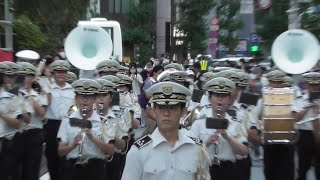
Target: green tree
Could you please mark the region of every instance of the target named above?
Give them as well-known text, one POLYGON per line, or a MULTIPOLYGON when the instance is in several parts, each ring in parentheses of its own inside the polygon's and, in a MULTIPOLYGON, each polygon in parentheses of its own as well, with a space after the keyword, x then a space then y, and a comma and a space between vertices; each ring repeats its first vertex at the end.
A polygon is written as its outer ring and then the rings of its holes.
POLYGON ((235 32, 243 27, 243 22, 239 19, 237 18, 237 14, 240 8, 240 1, 238 0, 224 0, 222 1, 218 1, 217 6, 217 13, 219 20, 219 28, 220 26, 219 35, 219 43, 223 45, 228 48, 229 53, 233 53, 234 49, 238 46, 239 40, 235 32))
MULTIPOLYGON (((74 27, 76 27, 77 22, 82 19, 82 20, 86 19, 86 14, 91 0, 53 0, 49 1, 37 0, 13 0, 13 7, 16 11, 14 13, 15 17, 19 17, 23 15, 29 18, 33 24, 40 26, 40 31, 46 35, 47 39, 47 43, 44 44, 40 51, 41 54, 54 53, 56 52, 58 45, 63 43, 63 40, 74 27)), ((15 43, 19 45, 21 43, 20 40, 15 43)), ((19 39, 20 34, 17 34, 17 39, 19 39)), ((25 43, 34 43, 32 42, 22 42, 25 43)), ((16 29, 15 25, 13 28, 16 29)))
POLYGON ((46 35, 42 32, 41 31, 39 26, 31 21, 27 16, 23 15, 20 16, 14 20, 13 24, 14 28, 14 32, 19 36, 16 37, 16 41, 19 42, 17 46, 18 49, 32 49, 36 51, 41 51, 41 49, 47 42, 48 44, 48 39, 46 35))
POLYGON ((129 7, 128 12, 125 17, 126 24, 126 28, 124 29, 123 38, 124 41, 134 46, 136 50, 135 54, 136 54, 135 60, 139 62, 144 64, 154 53, 154 49, 151 48, 155 45, 155 1, 140 1, 139 5, 133 2, 132 1, 129 7))
POLYGON ((255 14, 256 26, 256 31, 258 35, 262 38, 263 43, 261 47, 262 51, 270 52, 271 47, 273 42, 280 34, 288 29, 288 15, 286 12, 289 8, 289 1, 287 0, 276 0, 278 1, 273 1, 269 9, 263 10, 258 9, 257 4, 255 8, 257 10, 255 14))
POLYGON ((320 40, 320 13, 316 12, 308 14, 307 13, 303 14, 301 22, 301 28, 306 30, 312 33, 320 40))
POLYGON ((184 50, 184 54, 188 54, 185 52, 190 52, 193 57, 201 53, 205 53, 207 49, 207 45, 205 41, 208 39, 207 35, 209 30, 209 26, 207 22, 206 22, 204 18, 210 11, 214 6, 214 2, 211 0, 202 0, 200 4, 198 0, 183 0, 178 4, 180 11, 178 12, 180 18, 177 23, 178 29, 186 36, 182 38, 183 40, 183 44, 182 46, 184 50))

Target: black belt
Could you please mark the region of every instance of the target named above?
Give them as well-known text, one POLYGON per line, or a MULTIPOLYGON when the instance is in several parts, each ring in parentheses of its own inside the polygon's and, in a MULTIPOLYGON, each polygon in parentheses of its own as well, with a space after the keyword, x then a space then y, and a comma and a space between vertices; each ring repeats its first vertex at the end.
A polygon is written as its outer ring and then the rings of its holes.
POLYGON ((48 119, 48 123, 50 121, 61 121, 61 119, 48 119))
POLYGON ((38 128, 33 128, 35 129, 30 129, 23 132, 23 133, 31 135, 29 134, 37 134, 41 133, 42 129, 38 128))
MULTIPOLYGON (((90 158, 92 159, 88 159, 88 163, 91 162, 89 163, 93 162, 92 163, 96 162, 100 162, 100 161, 104 162, 104 159, 96 158, 90 158)), ((75 158, 70 158, 72 159, 68 159, 65 161, 72 163, 74 163, 79 159, 75 158)))
POLYGON ((231 161, 220 161, 220 165, 212 165, 211 168, 232 168, 236 167, 236 163, 235 163, 231 161))

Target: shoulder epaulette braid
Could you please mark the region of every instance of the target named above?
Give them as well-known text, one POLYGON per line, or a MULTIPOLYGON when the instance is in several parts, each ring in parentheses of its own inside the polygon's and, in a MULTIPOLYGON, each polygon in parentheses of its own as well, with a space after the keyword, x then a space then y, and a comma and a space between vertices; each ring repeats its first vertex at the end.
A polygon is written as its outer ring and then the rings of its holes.
POLYGON ((151 135, 146 135, 137 140, 134 144, 138 149, 140 149, 144 147, 150 143, 152 142, 152 140, 150 136, 151 135))
POLYGON ((188 136, 189 138, 193 140, 196 144, 201 145, 202 145, 203 141, 199 139, 188 136))

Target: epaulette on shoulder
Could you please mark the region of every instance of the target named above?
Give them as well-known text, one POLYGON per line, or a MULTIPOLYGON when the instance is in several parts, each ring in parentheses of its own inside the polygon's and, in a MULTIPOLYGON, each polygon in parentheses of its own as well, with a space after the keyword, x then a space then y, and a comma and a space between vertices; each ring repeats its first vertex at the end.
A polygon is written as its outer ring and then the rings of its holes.
POLYGON ((246 111, 248 108, 248 106, 244 104, 241 104, 241 108, 245 109, 246 111))
POLYGON ((200 145, 202 145, 203 141, 199 139, 193 137, 187 136, 192 140, 197 144, 200 145))
POLYGON ((151 135, 146 135, 137 140, 134 144, 138 149, 141 149, 152 142, 152 140, 150 136, 151 135))

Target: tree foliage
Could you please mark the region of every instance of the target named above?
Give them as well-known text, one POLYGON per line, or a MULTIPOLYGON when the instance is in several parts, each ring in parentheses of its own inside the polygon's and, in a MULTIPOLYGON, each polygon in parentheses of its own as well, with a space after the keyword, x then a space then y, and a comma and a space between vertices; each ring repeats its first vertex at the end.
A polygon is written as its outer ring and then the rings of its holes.
POLYGON ((138 4, 132 2, 129 7, 128 14, 125 15, 126 26, 127 27, 124 31, 123 36, 123 40, 135 46, 137 58, 135 56, 136 61, 141 62, 139 63, 144 63, 154 54, 154 50, 152 48, 155 44, 155 33, 156 35, 155 28, 155 1, 140 1, 140 3, 138 4))
POLYGON ((288 15, 286 12, 289 8, 289 1, 287 0, 279 0, 275 1, 272 1, 271 7, 265 10, 261 10, 256 7, 257 10, 255 15, 256 25, 256 31, 258 35, 262 38, 263 42, 263 48, 268 51, 269 51, 271 47, 273 42, 280 34, 288 29, 288 15))
POLYGON ((178 29, 186 36, 182 38, 183 40, 183 47, 184 51, 191 52, 192 57, 198 54, 205 53, 207 49, 207 45, 205 41, 208 37, 208 33, 209 27, 208 23, 205 21, 204 17, 207 16, 210 11, 214 6, 214 2, 211 0, 202 0, 200 4, 198 0, 182 0, 178 5, 180 10, 179 12, 180 18, 177 23, 178 29))
POLYGON ((19 42, 17 46, 18 49, 32 49, 38 51, 40 51, 43 46, 47 43, 48 43, 48 39, 46 35, 42 32, 39 26, 31 21, 27 16, 23 15, 20 16, 14 20, 13 24, 15 29, 15 31, 18 35, 16 38, 17 42, 19 42))
POLYGON ((219 28, 220 26, 219 35, 219 43, 227 47, 229 52, 232 53, 237 46, 239 42, 239 40, 235 32, 243 27, 244 24, 241 20, 237 18, 237 14, 240 8, 240 1, 238 0, 224 0, 217 3, 217 12, 219 20, 219 28))
MULTIPOLYGON (((13 8, 15 9, 14 13, 15 17, 25 16, 29 18, 33 24, 38 25, 40 29, 39 33, 41 32, 45 34, 47 38, 47 44, 46 42, 40 51, 41 54, 48 53, 54 53, 57 49, 57 47, 63 43, 63 40, 68 34, 76 25, 78 21, 85 18, 86 13, 89 6, 90 0, 53 0, 49 1, 37 0, 13 0, 13 8)), ((16 31, 17 41, 18 47, 22 44, 32 43, 34 42, 29 42, 25 39, 26 42, 21 42, 21 32, 15 30, 18 30, 16 26, 13 26, 15 33, 16 31)))

